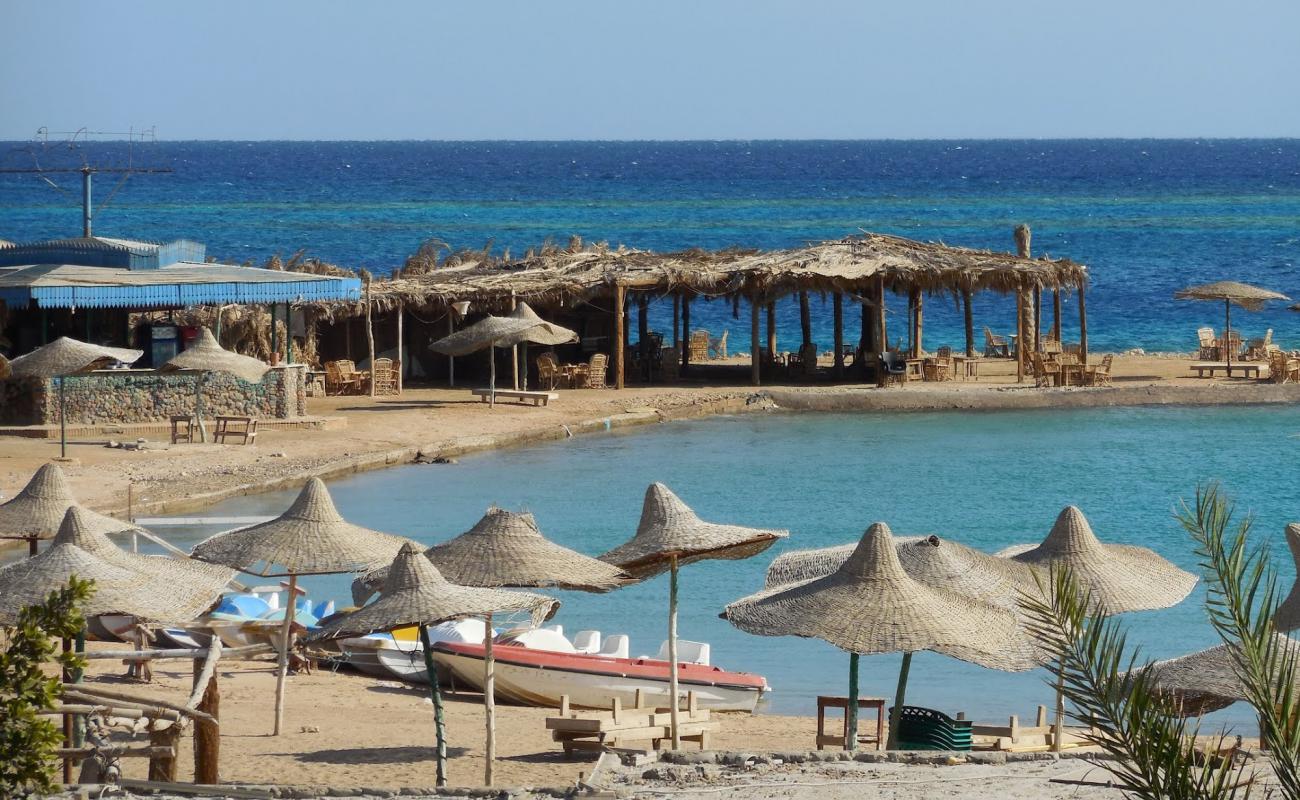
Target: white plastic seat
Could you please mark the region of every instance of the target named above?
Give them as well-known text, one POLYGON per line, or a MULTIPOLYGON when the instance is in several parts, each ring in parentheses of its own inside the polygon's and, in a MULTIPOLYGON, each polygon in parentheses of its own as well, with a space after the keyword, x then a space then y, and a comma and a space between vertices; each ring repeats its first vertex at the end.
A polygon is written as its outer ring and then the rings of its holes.
POLYGON ((599 631, 591 630, 578 631, 573 640, 574 647, 577 651, 583 653, 599 653, 601 645, 601 635, 599 631))
MULTIPOLYGON (((706 665, 710 664, 711 649, 708 643, 677 639, 677 652, 679 663, 692 663, 706 665)), ((664 661, 668 660, 668 642, 664 640, 655 659, 664 661)))
POLYGON ((630 643, 629 636, 625 634, 613 634, 606 637, 598 652, 601 655, 616 658, 628 658, 630 643))

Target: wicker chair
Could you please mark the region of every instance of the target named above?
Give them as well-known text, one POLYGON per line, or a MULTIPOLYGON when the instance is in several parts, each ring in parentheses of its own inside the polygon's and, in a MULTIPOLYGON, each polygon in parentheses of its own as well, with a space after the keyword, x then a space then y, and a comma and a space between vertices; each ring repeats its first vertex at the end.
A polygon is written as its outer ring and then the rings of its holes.
POLYGON ((1045 361, 1040 353, 1033 353, 1031 363, 1036 387, 1059 386, 1061 374, 1060 363, 1053 361, 1045 361))
POLYGON ((376 358, 373 363, 371 374, 371 379, 376 395, 395 395, 399 394, 397 368, 393 360, 388 358, 376 358))
POLYGON ((342 395, 359 393, 364 385, 364 376, 356 370, 354 362, 350 360, 338 360, 325 363, 325 383, 326 395, 342 395))
POLYGON ((939 355, 925 359, 923 363, 923 380, 933 382, 941 382, 953 379, 953 362, 951 356, 951 348, 941 348, 941 351, 945 349, 950 352, 947 356, 939 355))
POLYGON ((1059 354, 1063 351, 1061 342, 1058 339, 1048 336, 1042 339, 1040 350, 1046 355, 1050 356, 1059 354))
POLYGON ((537 370, 539 387, 543 387, 547 391, 554 390, 560 383, 562 375, 556 355, 552 352, 545 352, 536 358, 535 362, 537 370))
POLYGON ((985 341, 984 356, 987 358, 997 357, 1010 358, 1009 344, 1006 338, 993 333, 989 327, 985 325, 984 330, 985 341))
POLYGON ((1099 365, 1087 368, 1084 372, 1083 377, 1085 386, 1111 386, 1111 370, 1114 358, 1114 354, 1106 354, 1099 365))
POLYGON ((587 365, 581 365, 574 375, 577 388, 606 389, 606 376, 608 361, 608 356, 603 353, 594 353, 587 365))
POLYGON ((1269 353, 1269 379, 1274 383, 1281 384, 1291 382, 1300 382, 1300 360, 1279 349, 1269 353))
POLYGON ((728 357, 727 344, 729 329, 724 329, 723 335, 715 339, 710 337, 708 347, 712 358, 723 360, 728 357))
POLYGON ((1198 341, 1198 359, 1203 360, 1218 360, 1219 356, 1218 351, 1218 343, 1214 335, 1214 330, 1210 327, 1202 327, 1197 329, 1198 341))
POLYGON ((1273 329, 1266 329, 1266 335, 1262 338, 1253 339, 1248 342, 1246 356, 1247 360, 1268 360, 1268 355, 1272 347, 1272 341, 1273 329))
POLYGON ((691 363, 699 363, 709 360, 709 331, 701 329, 692 332, 688 343, 689 359, 691 363))

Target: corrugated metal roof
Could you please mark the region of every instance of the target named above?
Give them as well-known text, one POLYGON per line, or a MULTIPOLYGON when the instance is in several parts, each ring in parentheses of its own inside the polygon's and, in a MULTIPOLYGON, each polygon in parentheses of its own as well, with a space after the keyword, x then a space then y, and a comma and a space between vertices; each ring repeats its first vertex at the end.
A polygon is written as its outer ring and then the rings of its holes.
POLYGON ((67 264, 39 264, 0 270, 0 298, 12 307, 22 307, 33 301, 41 308, 178 308, 195 305, 220 304, 256 304, 360 299, 360 280, 228 265, 180 262, 157 269, 139 270, 67 264))

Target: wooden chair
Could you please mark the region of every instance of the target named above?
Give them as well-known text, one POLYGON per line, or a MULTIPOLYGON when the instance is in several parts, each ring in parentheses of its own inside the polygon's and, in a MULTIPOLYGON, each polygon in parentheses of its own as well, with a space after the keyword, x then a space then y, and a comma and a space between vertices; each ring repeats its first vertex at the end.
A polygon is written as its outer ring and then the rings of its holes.
POLYGON ((373 363, 371 373, 371 379, 376 395, 398 395, 397 371, 394 360, 387 358, 376 358, 373 363))
POLYGON ((689 360, 693 363, 699 363, 709 360, 709 331, 701 329, 692 332, 688 344, 689 360))
POLYGON ((1300 382, 1300 360, 1279 349, 1269 354, 1269 379, 1274 383, 1282 384, 1290 382, 1300 382))
POLYGON ((1048 356, 1059 354, 1063 351, 1061 341, 1049 336, 1043 338, 1040 346, 1041 352, 1048 356))
POLYGON ((1247 360, 1267 360, 1272 344, 1273 329, 1269 328, 1264 337, 1250 340, 1247 346, 1246 356, 1247 360))
POLYGON ((325 363, 325 395, 336 395, 355 394, 360 390, 361 378, 357 373, 353 362, 349 360, 338 360, 325 363))
POLYGON ((1058 362, 1049 360, 1045 361, 1040 353, 1033 353, 1031 363, 1036 387, 1060 386, 1061 366, 1058 362))
POLYGON ((592 355, 590 361, 575 371, 574 376, 576 388, 582 388, 601 389, 606 388, 606 377, 608 357, 605 353, 597 353, 592 355))
POLYGON ((1218 348, 1218 344, 1211 327, 1202 327, 1197 329, 1198 343, 1198 359, 1204 361, 1214 361, 1219 360, 1218 348))
POLYGON ((537 368, 539 387, 543 388, 548 391, 553 390, 558 386, 562 379, 563 375, 560 369, 557 357, 553 352, 546 352, 537 357, 535 363, 537 368))
POLYGON ((1088 367, 1083 373, 1084 383, 1085 386, 1110 386, 1111 370, 1114 358, 1114 354, 1106 354, 1099 366, 1088 367))
POLYGON ((984 330, 985 341, 984 356, 988 358, 997 357, 1010 358, 1011 355, 1008 342, 1006 338, 993 333, 989 327, 985 325, 984 330))
POLYGON ((727 342, 729 333, 729 329, 725 329, 721 337, 714 339, 710 337, 708 346, 711 357, 722 360, 728 358, 727 347, 727 342))
POLYGON ((952 363, 951 357, 936 356, 925 359, 923 365, 923 377, 924 381, 939 382, 951 380, 953 376, 952 363))
POLYGON ((1219 339, 1220 345, 1219 360, 1226 360, 1228 353, 1239 358, 1242 351, 1242 340, 1239 332, 1234 330, 1219 339))

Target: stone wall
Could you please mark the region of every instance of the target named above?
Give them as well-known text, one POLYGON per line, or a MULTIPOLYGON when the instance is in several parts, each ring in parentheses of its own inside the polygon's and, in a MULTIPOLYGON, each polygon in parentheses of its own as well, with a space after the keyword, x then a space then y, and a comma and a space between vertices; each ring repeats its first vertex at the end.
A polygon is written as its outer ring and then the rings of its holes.
MULTIPOLYGON (((65 399, 68 424, 120 424, 167 421, 170 416, 194 413, 197 373, 144 370, 105 370, 65 379, 65 399)), ((260 383, 250 384, 223 373, 208 373, 203 386, 203 409, 205 418, 220 415, 249 416, 264 419, 286 419, 304 416, 306 412, 305 366, 297 364, 275 367, 268 371, 260 383)), ((57 382, 53 380, 0 380, 0 425, 52 425, 60 422, 57 382)))

